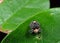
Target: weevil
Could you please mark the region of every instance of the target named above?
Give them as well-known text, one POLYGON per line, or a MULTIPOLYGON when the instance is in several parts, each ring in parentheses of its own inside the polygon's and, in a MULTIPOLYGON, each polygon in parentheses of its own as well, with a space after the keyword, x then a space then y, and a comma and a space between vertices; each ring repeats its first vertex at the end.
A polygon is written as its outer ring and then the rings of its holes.
POLYGON ((36 21, 32 21, 30 24, 30 29, 31 27, 30 32, 30 33, 35 34, 40 34, 41 32, 40 24, 36 21))

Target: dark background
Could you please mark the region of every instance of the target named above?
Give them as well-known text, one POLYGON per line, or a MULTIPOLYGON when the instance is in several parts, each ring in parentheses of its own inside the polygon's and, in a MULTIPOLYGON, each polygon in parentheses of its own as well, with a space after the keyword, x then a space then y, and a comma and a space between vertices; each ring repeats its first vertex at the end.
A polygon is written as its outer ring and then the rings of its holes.
POLYGON ((50 8, 53 8, 60 7, 60 0, 50 0, 50 8))
MULTIPOLYGON (((53 8, 60 7, 60 1, 58 0, 50 0, 50 8, 53 8)), ((0 32, 0 43, 1 41, 7 34, 2 32, 0 32)))
POLYGON ((7 34, 2 32, 0 32, 0 43, 1 41, 7 34))

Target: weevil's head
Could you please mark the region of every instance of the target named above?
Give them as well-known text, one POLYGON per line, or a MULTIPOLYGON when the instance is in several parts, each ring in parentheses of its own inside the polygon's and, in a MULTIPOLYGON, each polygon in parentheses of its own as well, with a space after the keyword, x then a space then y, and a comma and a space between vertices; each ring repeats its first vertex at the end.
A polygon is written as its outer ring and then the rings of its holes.
POLYGON ((38 22, 36 21, 34 21, 30 23, 30 28, 33 29, 39 29, 40 27, 38 22))

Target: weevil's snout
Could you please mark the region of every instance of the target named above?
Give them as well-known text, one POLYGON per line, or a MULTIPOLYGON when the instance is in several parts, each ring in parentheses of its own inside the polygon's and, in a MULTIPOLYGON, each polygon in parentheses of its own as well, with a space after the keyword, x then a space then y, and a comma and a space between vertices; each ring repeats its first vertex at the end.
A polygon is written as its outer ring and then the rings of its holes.
POLYGON ((34 33, 38 33, 39 31, 39 29, 37 29, 33 30, 34 33))

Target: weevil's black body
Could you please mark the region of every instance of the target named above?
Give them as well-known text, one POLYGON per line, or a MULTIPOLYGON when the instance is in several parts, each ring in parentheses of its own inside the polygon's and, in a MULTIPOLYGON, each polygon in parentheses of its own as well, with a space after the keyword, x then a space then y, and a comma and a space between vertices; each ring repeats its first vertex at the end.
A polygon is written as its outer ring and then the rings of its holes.
POLYGON ((40 24, 38 22, 34 21, 30 23, 31 32, 30 30, 30 32, 34 34, 37 34, 41 33, 40 24), (35 28, 36 29, 39 31, 36 33, 34 32, 35 28))

